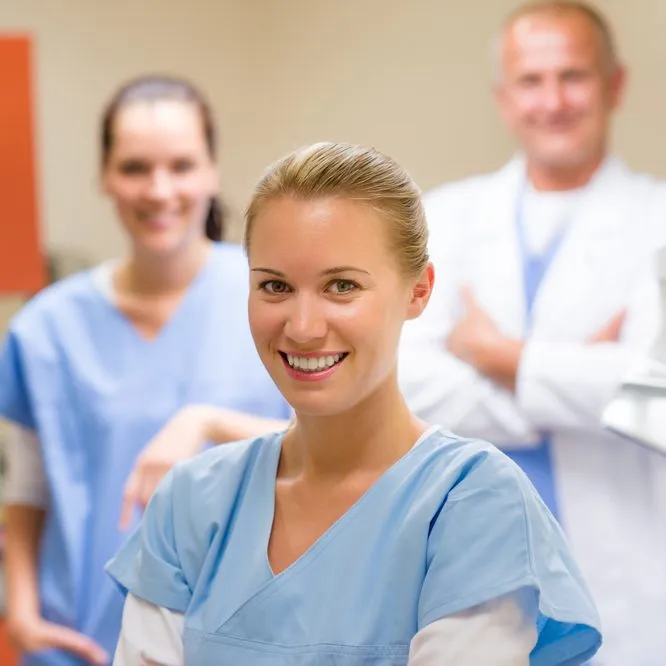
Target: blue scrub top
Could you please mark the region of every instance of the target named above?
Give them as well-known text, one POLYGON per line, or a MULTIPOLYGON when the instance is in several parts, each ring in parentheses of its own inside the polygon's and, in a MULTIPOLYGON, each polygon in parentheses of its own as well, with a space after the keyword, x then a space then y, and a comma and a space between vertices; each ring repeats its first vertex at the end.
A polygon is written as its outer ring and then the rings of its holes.
MULTIPOLYGON (((90 270, 61 281, 36 296, 12 321, 0 358, 0 416, 38 432, 50 491, 50 502, 40 551, 39 582, 43 617, 85 633, 113 654, 120 628, 123 598, 104 572, 104 565, 128 537, 117 528, 124 484, 139 453, 173 414, 188 403, 209 403, 271 418, 287 418, 290 411, 261 363, 250 334, 247 313, 249 280, 246 256, 238 245, 217 244, 175 313, 153 342, 145 340, 100 290, 90 270)), ((24 663, 33 666, 70 666, 79 662, 69 655, 53 651, 25 657, 24 663)))
POLYGON ((438 429, 397 462, 302 556, 277 576, 271 570, 267 555, 273 519, 275 488, 282 433, 218 448, 174 468, 153 497, 140 527, 107 568, 122 590, 149 602, 185 614, 184 647, 187 666, 288 666, 312 664, 405 666, 411 640, 419 630, 436 620, 519 590, 533 594, 538 609, 538 642, 530 659, 533 666, 572 666, 588 660, 600 646, 599 616, 557 524, 522 471, 502 453, 487 443, 461 439, 438 429))

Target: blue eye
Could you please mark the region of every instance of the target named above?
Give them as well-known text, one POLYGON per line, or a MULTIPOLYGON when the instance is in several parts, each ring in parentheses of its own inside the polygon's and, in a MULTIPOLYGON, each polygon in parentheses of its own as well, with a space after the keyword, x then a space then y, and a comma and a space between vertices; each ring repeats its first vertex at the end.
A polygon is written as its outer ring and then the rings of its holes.
POLYGON ((269 294, 275 295, 279 295, 284 294, 289 292, 290 288, 285 282, 280 280, 273 279, 264 281, 259 285, 259 289, 269 294))

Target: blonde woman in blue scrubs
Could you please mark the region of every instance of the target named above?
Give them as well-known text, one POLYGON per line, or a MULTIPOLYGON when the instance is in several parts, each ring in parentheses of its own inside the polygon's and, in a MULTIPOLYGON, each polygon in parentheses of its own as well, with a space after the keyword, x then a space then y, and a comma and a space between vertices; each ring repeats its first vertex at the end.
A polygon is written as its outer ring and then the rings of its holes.
POLYGON ((370 666, 573 666, 586 662, 600 646, 597 612, 559 528, 520 468, 487 442, 463 439, 415 418, 398 389, 395 361, 403 322, 419 316, 428 303, 435 275, 427 254, 427 228, 418 189, 400 165, 376 151, 345 144, 318 144, 293 152, 273 165, 258 184, 247 215, 246 242, 251 274, 249 302, 250 327, 262 361, 297 416, 291 428, 216 448, 172 469, 150 502, 140 528, 107 568, 127 595, 115 666, 157 663, 172 666, 299 666, 303 665, 370 666))

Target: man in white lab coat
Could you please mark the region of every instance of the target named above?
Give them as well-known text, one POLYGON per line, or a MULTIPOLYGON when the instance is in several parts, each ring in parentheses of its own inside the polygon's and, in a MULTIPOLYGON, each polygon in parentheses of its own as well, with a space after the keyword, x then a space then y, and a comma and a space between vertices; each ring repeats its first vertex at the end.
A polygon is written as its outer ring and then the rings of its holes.
POLYGON ((666 234, 666 193, 664 183, 632 172, 608 151, 609 125, 624 89, 625 71, 619 64, 607 22, 598 13, 578 3, 550 2, 522 7, 509 19, 498 43, 496 97, 503 117, 524 150, 499 171, 443 186, 425 195, 437 284, 426 313, 406 326, 402 340, 400 379, 409 404, 424 419, 444 424, 459 434, 485 438, 503 448, 526 470, 566 530, 598 604, 604 625, 606 644, 597 663, 607 666, 663 666, 666 662, 666 507, 660 506, 655 486, 666 459, 654 452, 602 430, 600 415, 638 353, 648 346, 659 328, 658 288, 651 256, 666 234))

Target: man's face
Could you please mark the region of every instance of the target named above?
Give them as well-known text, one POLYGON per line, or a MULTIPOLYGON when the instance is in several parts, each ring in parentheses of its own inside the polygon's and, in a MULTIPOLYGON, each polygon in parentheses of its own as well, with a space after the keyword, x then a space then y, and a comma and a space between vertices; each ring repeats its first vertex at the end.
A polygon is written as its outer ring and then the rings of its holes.
POLYGON ((529 160, 546 168, 557 169, 577 166, 596 158, 604 151, 611 117, 620 100, 624 78, 622 70, 618 68, 613 71, 605 53, 599 32, 587 17, 573 12, 561 16, 533 15, 520 18, 506 31, 501 56, 501 78, 496 93, 502 115, 521 143, 529 160))

